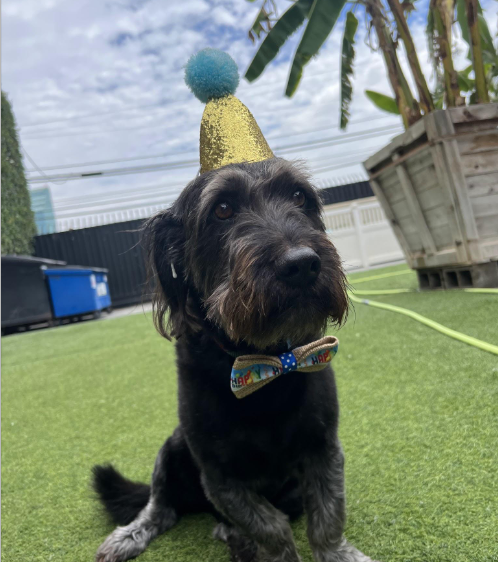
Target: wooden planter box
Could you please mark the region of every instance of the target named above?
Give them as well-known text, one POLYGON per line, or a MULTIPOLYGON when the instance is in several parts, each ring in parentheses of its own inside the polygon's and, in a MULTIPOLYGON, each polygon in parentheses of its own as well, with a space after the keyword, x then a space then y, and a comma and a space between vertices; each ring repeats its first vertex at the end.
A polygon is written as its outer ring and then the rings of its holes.
POLYGON ((392 226, 410 267, 417 270, 421 288, 484 287, 498 287, 498 104, 494 103, 437 111, 426 116, 366 161, 364 165, 370 177, 370 184, 392 226))

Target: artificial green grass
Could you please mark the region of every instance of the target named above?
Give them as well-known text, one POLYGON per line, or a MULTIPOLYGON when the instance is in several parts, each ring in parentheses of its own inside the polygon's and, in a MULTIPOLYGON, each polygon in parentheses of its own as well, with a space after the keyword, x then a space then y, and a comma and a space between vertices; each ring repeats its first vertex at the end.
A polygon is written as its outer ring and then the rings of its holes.
MULTIPOLYGON (((347 538, 369 555, 385 562, 498 562, 498 357, 450 339, 401 315, 356 304, 345 327, 338 332, 342 344, 335 362, 341 405, 341 437, 345 449, 348 498, 347 538)), ((113 462, 130 478, 148 481, 157 451, 176 424, 176 387, 173 346, 155 334, 150 316, 139 315, 113 320, 87 323, 2 338, 2 559, 6 562, 43 561, 88 562, 105 536, 112 530, 92 496, 88 485, 91 465, 105 461, 113 462)), ((371 298, 410 308, 452 328, 496 344, 498 340, 497 324, 498 300, 495 295, 442 293, 404 294, 371 298)), ((145 562, 210 562, 228 560, 224 546, 210 538, 214 520, 209 516, 191 516, 154 542, 140 558, 145 562)), ((417 287, 414 274, 360 284, 357 288, 417 287)), ((296 541, 305 562, 312 560, 305 533, 305 521, 294 524, 296 541)), ((383 272, 379 270, 350 276, 353 285, 356 278, 383 272)))

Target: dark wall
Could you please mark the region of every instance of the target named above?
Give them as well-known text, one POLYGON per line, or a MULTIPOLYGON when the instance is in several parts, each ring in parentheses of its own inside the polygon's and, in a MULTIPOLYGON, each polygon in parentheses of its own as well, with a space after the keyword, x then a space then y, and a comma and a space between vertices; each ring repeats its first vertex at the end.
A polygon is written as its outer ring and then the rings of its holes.
POLYGON ((146 278, 146 272, 142 249, 140 245, 140 229, 144 220, 134 220, 125 222, 46 235, 36 236, 35 241, 35 256, 65 261, 70 265, 101 267, 109 269, 108 278, 110 291, 113 306, 124 306, 142 302, 144 298, 144 289, 146 278))
POLYGON ((336 204, 338 203, 375 196, 368 181, 363 181, 350 184, 326 188, 321 190, 320 191, 324 205, 336 204))

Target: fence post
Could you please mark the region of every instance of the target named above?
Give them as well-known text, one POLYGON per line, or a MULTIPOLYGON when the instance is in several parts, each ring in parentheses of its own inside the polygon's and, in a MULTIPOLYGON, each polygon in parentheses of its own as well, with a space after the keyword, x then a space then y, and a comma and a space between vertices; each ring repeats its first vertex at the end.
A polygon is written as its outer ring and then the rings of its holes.
POLYGON ((351 213, 353 218, 353 222, 355 227, 358 244, 360 252, 360 256, 362 267, 367 268, 369 264, 368 258, 366 254, 362 225, 361 216, 359 209, 358 204, 354 202, 351 205, 351 213))

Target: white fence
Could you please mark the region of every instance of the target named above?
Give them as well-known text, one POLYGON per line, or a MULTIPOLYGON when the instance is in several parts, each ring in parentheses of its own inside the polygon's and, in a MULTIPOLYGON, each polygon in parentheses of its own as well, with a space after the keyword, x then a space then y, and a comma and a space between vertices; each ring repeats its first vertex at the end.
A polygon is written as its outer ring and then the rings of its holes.
POLYGON ((346 270, 369 267, 386 264, 404 259, 404 255, 386 218, 379 203, 375 197, 350 202, 326 206, 324 210, 324 219, 328 234, 336 247, 344 263, 346 270))

